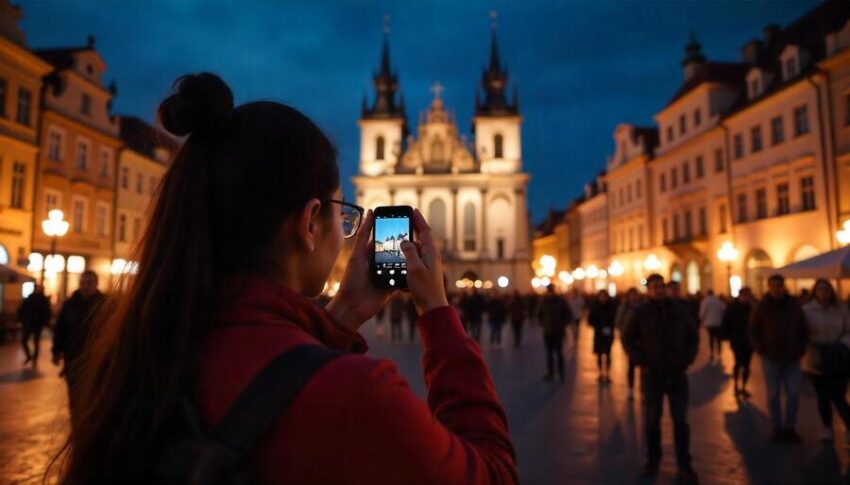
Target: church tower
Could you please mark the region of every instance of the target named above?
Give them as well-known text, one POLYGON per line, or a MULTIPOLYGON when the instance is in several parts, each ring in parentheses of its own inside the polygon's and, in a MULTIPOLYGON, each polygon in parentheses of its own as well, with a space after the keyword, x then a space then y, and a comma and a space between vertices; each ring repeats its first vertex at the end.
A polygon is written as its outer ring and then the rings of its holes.
POLYGON ((519 111, 518 95, 514 85, 511 103, 507 101, 508 70, 501 65, 495 27, 495 22, 492 28, 489 66, 483 69, 481 84, 484 94, 482 99, 480 89, 476 97, 476 107, 473 122, 473 129, 475 137, 475 149, 482 173, 518 173, 522 168, 520 125, 522 120, 519 111))
POLYGON ((370 107, 365 94, 362 101, 361 116, 358 122, 361 134, 360 153, 360 173, 367 176, 375 176, 393 172, 402 153, 406 126, 404 100, 398 85, 398 75, 392 71, 389 54, 388 30, 385 26, 380 66, 373 74, 373 80, 375 91, 374 100, 370 107))

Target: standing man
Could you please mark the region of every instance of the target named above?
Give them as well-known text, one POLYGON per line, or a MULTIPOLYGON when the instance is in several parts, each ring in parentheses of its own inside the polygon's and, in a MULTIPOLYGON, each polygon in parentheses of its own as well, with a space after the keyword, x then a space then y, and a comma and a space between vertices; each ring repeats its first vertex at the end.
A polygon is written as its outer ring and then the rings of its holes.
POLYGON ((17 318, 22 326, 22 344, 25 355, 24 365, 31 363, 32 369, 36 368, 39 354, 41 334, 44 327, 49 323, 51 316, 50 300, 45 296, 43 285, 39 284, 35 286, 34 290, 21 304, 17 312, 17 318), (29 342, 32 337, 34 349, 30 352, 29 342))
POLYGON ((580 322, 586 307, 586 301, 577 288, 573 288, 571 291, 567 301, 569 305, 572 317, 570 323, 572 324, 573 342, 574 347, 578 347, 578 342, 580 322))
POLYGON ((464 316, 468 319, 471 337, 476 341, 480 343, 480 338, 483 315, 485 308, 485 301, 477 289, 473 288, 472 291, 462 303, 464 316))
POLYGON ((750 372, 750 364, 753 351, 752 344, 750 340, 749 327, 753 310, 757 301, 749 287, 742 287, 737 297, 728 305, 724 313, 723 322, 724 333, 728 337, 734 358, 733 374, 734 386, 734 394, 737 400, 748 399, 751 395, 747 388, 750 372))
MULTIPOLYGON (((622 339, 624 332, 625 325, 631 316, 632 312, 642 303, 643 298, 636 288, 629 288, 622 303, 618 306, 615 321, 615 325, 622 339)), ((628 359, 627 380, 627 399, 631 402, 634 398, 634 386, 636 365, 633 359, 629 355, 628 359)))
POLYGON ((624 328, 622 340, 628 354, 641 368, 642 386, 645 398, 645 432, 648 454, 648 460, 643 471, 643 476, 653 476, 657 474, 661 459, 661 422, 664 395, 667 396, 674 427, 674 436, 679 482, 684 483, 697 483, 697 477, 692 467, 689 449, 689 427, 687 419, 689 388, 686 371, 695 359, 698 346, 698 334, 696 325, 685 307, 678 301, 665 295, 664 278, 658 274, 651 274, 647 279, 647 291, 648 301, 634 309, 624 328))
POLYGON ((787 293, 783 275, 775 274, 768 278, 768 292, 755 308, 750 325, 750 336, 755 352, 760 354, 768 395, 768 408, 773 427, 770 440, 797 443, 801 441, 796 429, 796 419, 798 407, 799 391, 802 375, 800 363, 809 342, 809 329, 801 305, 787 293), (782 418, 781 392, 784 387, 786 401, 784 422, 782 418))
POLYGON ((523 325, 526 317, 527 305, 526 299, 516 290, 515 290, 509 304, 509 311, 513 333, 514 348, 521 346, 523 325))
POLYGON ((566 327, 573 318, 570 307, 564 299, 555 293, 555 286, 551 283, 547 288, 547 293, 540 302, 538 312, 538 320, 543 330, 547 369, 544 380, 549 381, 553 380, 554 374, 554 358, 557 358, 558 379, 564 381, 564 369, 563 344, 566 327))
POLYGON ((491 332, 490 337, 490 344, 497 347, 501 347, 502 329, 507 318, 507 306, 505 302, 505 298, 500 294, 494 294, 490 300, 487 310, 491 332))
POLYGON ((92 270, 81 273, 79 287, 63 305, 58 316, 55 329, 52 352, 54 364, 58 365, 61 359, 65 361, 62 374, 66 379, 70 409, 73 414, 79 372, 77 368, 77 362, 84 349, 97 309, 104 299, 103 295, 98 289, 98 277, 92 270))
POLYGON ((718 364, 722 364, 721 355, 721 347, 723 328, 723 316, 726 309, 726 304, 719 298, 715 296, 712 290, 710 289, 700 303, 699 312, 699 318, 702 326, 706 328, 709 338, 709 346, 710 352, 709 363, 715 363, 715 355, 718 364))

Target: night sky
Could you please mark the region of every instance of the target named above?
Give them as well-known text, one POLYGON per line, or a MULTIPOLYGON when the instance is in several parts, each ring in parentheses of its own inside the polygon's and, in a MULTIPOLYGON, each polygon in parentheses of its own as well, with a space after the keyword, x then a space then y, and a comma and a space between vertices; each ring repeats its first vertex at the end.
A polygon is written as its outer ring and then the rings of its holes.
MULTIPOLYGON (((613 148, 612 133, 617 123, 653 124, 652 117, 674 93, 681 81, 681 60, 688 33, 694 30, 709 60, 737 61, 744 42, 758 36, 767 23, 787 24, 817 4, 816 0, 730 2, 726 1, 560 1, 316 1, 120 0, 20 1, 25 13, 22 24, 32 48, 84 45, 87 34, 95 34, 96 46, 108 65, 106 80, 116 80, 119 92, 113 108, 117 114, 134 114, 152 121, 158 101, 169 93, 172 80, 185 73, 207 70, 218 73, 231 85, 238 103, 260 99, 280 100, 302 110, 322 125, 338 146, 342 175, 346 180, 357 172, 359 137, 357 122, 363 93, 372 93, 371 72, 378 65, 384 15, 390 15, 391 58, 407 102, 408 121, 413 124, 432 99, 429 86, 437 80, 446 87, 442 97, 457 116, 460 131, 470 136, 475 91, 489 51, 491 9, 498 12, 498 35, 502 58, 519 90, 523 127, 524 169, 532 174, 528 200, 536 222, 552 207, 563 208, 604 165, 613 148)), ((353 197, 351 183, 344 186, 348 197, 353 197)))

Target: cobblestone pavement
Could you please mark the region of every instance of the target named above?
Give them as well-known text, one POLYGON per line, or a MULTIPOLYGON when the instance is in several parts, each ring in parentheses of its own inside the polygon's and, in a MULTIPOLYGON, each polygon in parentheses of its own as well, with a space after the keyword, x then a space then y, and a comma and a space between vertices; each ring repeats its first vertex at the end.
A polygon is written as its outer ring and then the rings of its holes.
MULTIPOLYGON (((510 420, 511 433, 517 447, 520 475, 524 484, 588 483, 676 483, 671 423, 665 415, 661 474, 655 482, 642 482, 637 475, 644 461, 640 399, 630 403, 626 398, 625 359, 617 343, 613 353, 613 384, 600 387, 597 380, 590 328, 582 328, 577 349, 569 338, 566 345, 567 379, 561 384, 543 382, 542 338, 537 330, 529 326, 524 344, 516 349, 507 345, 510 337, 506 327, 504 346, 495 348, 486 343, 482 346, 510 420)), ((690 372, 691 397, 690 412, 694 465, 702 483, 716 484, 749 483, 848 483, 848 455, 843 445, 843 426, 837 445, 822 445, 818 442, 821 432, 811 386, 807 381, 803 386, 799 428, 805 444, 797 446, 766 442, 769 425, 765 410, 763 381, 758 359, 754 359, 751 386, 754 395, 750 406, 740 407, 733 398, 728 373, 733 359, 726 348, 723 368, 707 364, 704 338, 702 354, 690 372)), ((22 352, 18 345, 0 345, 0 470, 0 483, 38 483, 51 454, 60 446, 66 429, 65 388, 56 368, 49 361, 49 341, 44 340, 38 372, 22 370, 22 352)), ((386 336, 378 337, 374 324, 368 324, 363 330, 371 345, 370 355, 394 359, 417 393, 424 395, 420 366, 421 349, 417 343, 389 343, 387 325, 383 325, 386 336)))

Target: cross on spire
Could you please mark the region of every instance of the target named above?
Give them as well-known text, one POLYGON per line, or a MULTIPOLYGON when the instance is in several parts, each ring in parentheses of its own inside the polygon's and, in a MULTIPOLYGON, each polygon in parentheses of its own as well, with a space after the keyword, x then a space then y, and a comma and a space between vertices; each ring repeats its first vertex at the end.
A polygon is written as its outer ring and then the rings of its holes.
POLYGON ((390 33, 390 15, 386 14, 383 17, 383 25, 382 32, 386 35, 390 33))
POLYGON ((434 95, 436 99, 440 99, 442 93, 444 89, 443 85, 438 81, 436 81, 430 88, 430 90, 434 95))
POLYGON ((489 14, 491 19, 491 28, 492 30, 496 30, 497 26, 497 19, 498 15, 496 10, 491 10, 489 14))

